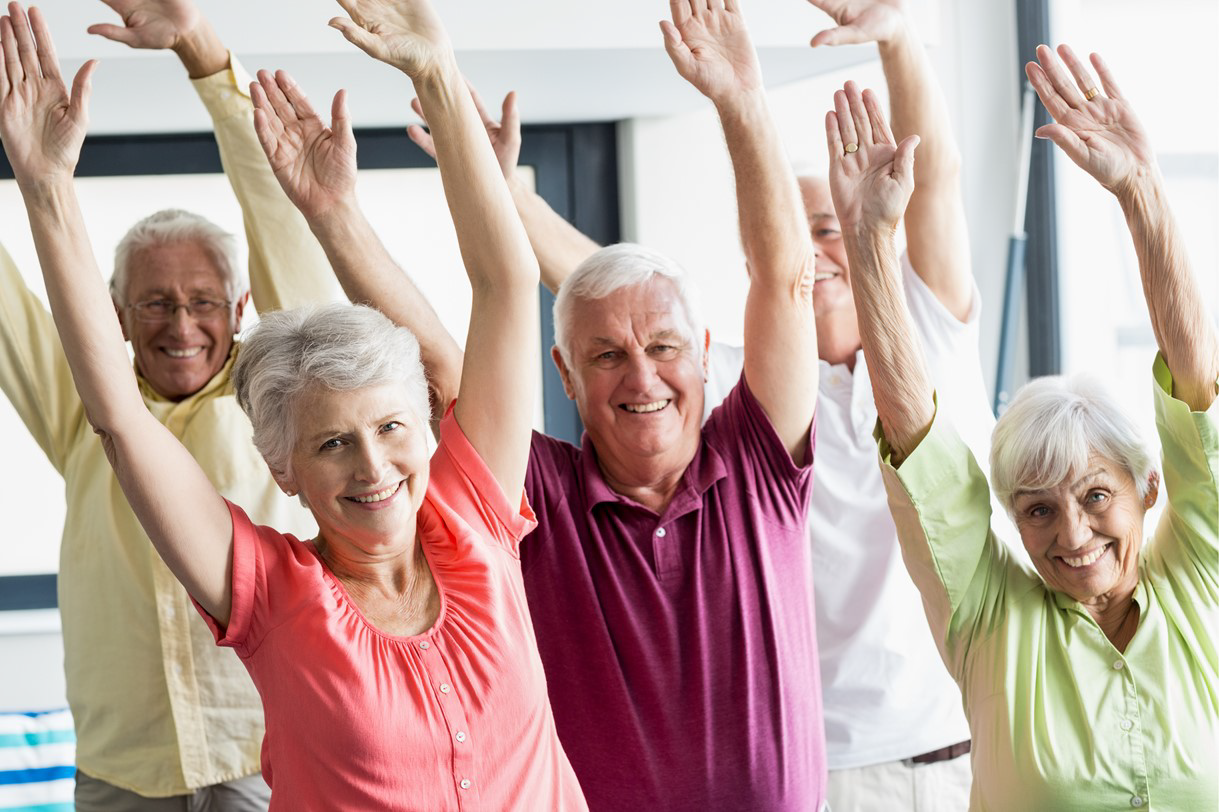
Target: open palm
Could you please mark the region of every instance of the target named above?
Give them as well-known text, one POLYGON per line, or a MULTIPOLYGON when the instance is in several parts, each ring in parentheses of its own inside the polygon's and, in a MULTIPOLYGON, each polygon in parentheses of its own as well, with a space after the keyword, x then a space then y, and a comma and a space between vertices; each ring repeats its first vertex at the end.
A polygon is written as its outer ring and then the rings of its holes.
POLYGON ((811 41, 812 46, 854 44, 870 42, 883 42, 897 34, 904 22, 903 0, 808 0, 811 4, 825 12, 836 22, 838 27, 819 32, 811 41))
POLYGON ((353 201, 356 179, 356 146, 345 104, 345 90, 336 94, 332 107, 332 126, 328 128, 289 75, 282 71, 272 76, 268 71, 259 71, 259 81, 250 86, 255 107, 255 127, 273 172, 290 199, 307 219, 322 216, 335 207, 353 201))
POLYGON ((826 116, 827 144, 830 151, 830 185, 835 211, 844 230, 872 226, 895 227, 904 213, 914 188, 913 171, 913 151, 918 142, 917 136, 911 136, 896 145, 876 97, 869 90, 861 94, 852 81, 843 90, 835 93, 835 110, 826 116))
POLYGON ((339 4, 348 14, 351 19, 335 18, 330 23, 342 32, 347 39, 373 57, 401 69, 414 79, 423 76, 443 67, 446 59, 451 53, 451 46, 441 21, 428 0, 338 0, 339 4))
POLYGON ((714 101, 724 98, 734 93, 762 88, 762 78, 755 50, 735 0, 724 0, 722 6, 694 0, 670 0, 672 22, 662 21, 661 25, 665 38, 665 46, 680 75, 706 96, 714 101))
POLYGON ((124 25, 106 24, 96 24, 89 27, 88 32, 140 49, 163 49, 172 48, 178 44, 182 37, 199 25, 201 17, 193 0, 101 0, 121 16, 124 25))

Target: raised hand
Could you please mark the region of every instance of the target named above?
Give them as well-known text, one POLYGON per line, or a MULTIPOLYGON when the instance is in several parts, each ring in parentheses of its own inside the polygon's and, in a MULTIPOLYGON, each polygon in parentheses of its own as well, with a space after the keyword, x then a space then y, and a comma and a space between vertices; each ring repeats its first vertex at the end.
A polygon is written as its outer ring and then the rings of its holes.
MULTIPOLYGON (((519 113, 517 109, 515 92, 508 92, 503 101, 500 121, 490 115, 475 88, 467 82, 468 87, 476 109, 486 129, 488 137, 505 178, 512 178, 518 164, 521 145, 521 134, 519 113)), ((431 135, 423 128, 428 124, 419 98, 413 98, 410 106, 424 122, 424 126, 412 125, 408 127, 408 137, 433 158, 437 157, 431 135)))
POLYGON ((140 49, 171 49, 176 47, 202 24, 203 20, 193 0, 101 0, 109 7, 119 14, 123 21, 122 25, 103 23, 88 26, 87 32, 140 49))
POLYGON ((1037 47, 1038 63, 1028 62, 1025 73, 1055 122, 1038 128, 1035 135, 1051 140, 1077 164, 1115 194, 1138 177, 1156 169, 1155 155, 1143 126, 1121 93, 1103 60, 1095 53, 1090 57, 1100 81, 1099 89, 1088 70, 1067 45, 1059 45, 1057 57, 1045 44, 1037 47))
POLYGON ((821 31, 812 38, 811 46, 856 44, 870 42, 884 42, 896 36, 904 29, 906 22, 903 8, 904 0, 808 0, 811 4, 829 15, 837 23, 837 27, 821 31))
POLYGON ((0 137, 18 183, 22 185, 71 177, 75 169, 87 127, 87 103, 91 88, 90 80, 97 63, 94 59, 87 62, 77 71, 70 94, 62 78, 50 33, 39 10, 35 8, 27 16, 20 4, 13 2, 8 5, 8 14, 0 18, 0 43, 6 65, 0 73, 0 137))
POLYGON ((660 21, 665 47, 679 74, 706 96, 717 104, 743 92, 761 89, 763 85, 758 59, 736 0, 670 0, 672 21, 660 21))
POLYGON ((913 165, 918 136, 912 134, 897 145, 876 97, 869 89, 861 94, 854 82, 847 82, 844 89, 834 93, 835 109, 826 115, 826 136, 830 160, 829 180, 835 209, 844 232, 865 228, 894 228, 902 216, 914 188, 913 165))
POLYGON ((428 0, 337 0, 351 18, 335 17, 328 23, 337 29, 351 42, 374 58, 398 68, 414 80, 426 78, 453 65, 452 47, 442 23, 428 0))
POLYGON ((332 104, 332 127, 326 126, 293 79, 285 71, 271 72, 263 70, 258 72, 258 81, 251 84, 255 129, 274 173, 289 198, 311 223, 341 205, 354 203, 356 175, 356 146, 346 105, 344 89, 337 92, 332 104))

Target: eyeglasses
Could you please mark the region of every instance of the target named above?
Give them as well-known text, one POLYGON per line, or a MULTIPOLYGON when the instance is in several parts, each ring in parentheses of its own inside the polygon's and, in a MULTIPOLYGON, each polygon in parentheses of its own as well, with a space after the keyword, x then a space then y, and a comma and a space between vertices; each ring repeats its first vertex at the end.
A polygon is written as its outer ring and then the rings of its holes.
POLYGON ((158 299, 139 302, 128 306, 134 313, 136 319, 143 322, 154 323, 169 321, 179 308, 184 308, 192 318, 199 320, 208 319, 216 316, 230 307, 232 301, 201 298, 194 298, 184 303, 166 299, 158 299))

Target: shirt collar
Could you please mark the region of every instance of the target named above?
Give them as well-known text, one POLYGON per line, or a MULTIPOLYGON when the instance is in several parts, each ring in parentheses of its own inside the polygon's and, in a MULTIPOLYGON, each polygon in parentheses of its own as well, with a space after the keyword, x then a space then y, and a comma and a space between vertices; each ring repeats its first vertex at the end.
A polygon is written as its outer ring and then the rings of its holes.
MULTIPOLYGON (((673 498, 665 511, 665 516, 674 517, 685 514, 701 506, 704 495, 717 481, 727 477, 727 467, 719 453, 705 441, 705 436, 700 442, 694 458, 683 473, 673 498)), ((582 436, 581 451, 581 461, 585 502, 590 513, 600 503, 617 503, 638 509, 646 509, 633 500, 614 491, 605 480, 598 463, 596 449, 586 431, 582 436)))

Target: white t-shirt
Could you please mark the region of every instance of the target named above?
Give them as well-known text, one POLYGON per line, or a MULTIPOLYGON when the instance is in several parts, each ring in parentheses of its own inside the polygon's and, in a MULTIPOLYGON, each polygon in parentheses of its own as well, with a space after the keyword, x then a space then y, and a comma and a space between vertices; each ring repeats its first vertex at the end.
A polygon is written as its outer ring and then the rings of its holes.
MULTIPOLYGON (((970 738, 958 689, 939 657, 916 589, 903 564, 882 480, 873 432, 877 419, 871 384, 862 351, 857 351, 854 370, 820 361, 813 493, 808 526, 813 552, 816 615, 829 769, 846 769, 890 762, 932 751, 970 738)), ((902 256, 905 295, 930 368, 940 413, 948 415, 985 469, 994 422, 981 369, 978 345, 980 297, 975 287, 968 320, 962 324, 941 303, 902 256)), ((742 348, 712 344, 706 392, 706 414, 723 399, 740 377, 744 358, 742 348)))

